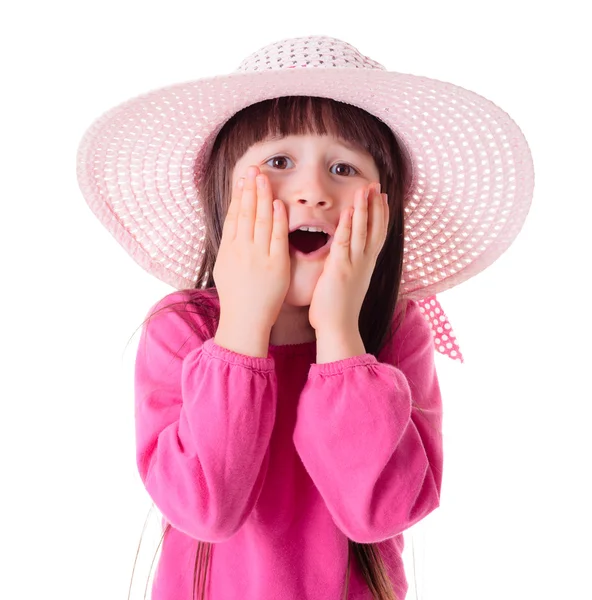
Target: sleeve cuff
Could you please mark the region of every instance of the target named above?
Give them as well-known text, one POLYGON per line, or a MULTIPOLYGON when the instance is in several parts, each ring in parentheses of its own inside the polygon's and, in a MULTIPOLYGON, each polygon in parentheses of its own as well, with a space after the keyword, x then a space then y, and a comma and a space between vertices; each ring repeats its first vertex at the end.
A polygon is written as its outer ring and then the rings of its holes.
POLYGON ((216 344, 213 337, 202 344, 202 352, 212 358, 220 360, 229 364, 241 366, 252 370, 266 373, 274 371, 274 360, 270 357, 254 357, 240 354, 222 347, 216 344))
POLYGON ((328 376, 341 374, 347 370, 362 366, 369 366, 378 364, 378 361, 374 355, 370 354, 365 354, 333 362, 318 364, 316 363, 311 365, 310 373, 315 375, 324 376, 328 376))

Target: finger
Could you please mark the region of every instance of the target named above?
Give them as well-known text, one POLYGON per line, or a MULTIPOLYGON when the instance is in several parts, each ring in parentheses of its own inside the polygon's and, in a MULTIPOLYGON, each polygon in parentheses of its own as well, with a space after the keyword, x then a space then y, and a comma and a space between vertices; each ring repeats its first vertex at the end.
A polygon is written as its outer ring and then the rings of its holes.
POLYGON ((254 224, 256 213, 257 196, 255 178, 258 173, 257 167, 249 167, 244 184, 238 216, 238 220, 236 236, 236 240, 252 241, 254 232, 254 224))
POLYGON ((381 198, 379 203, 381 207, 381 217, 380 215, 382 226, 379 233, 378 238, 378 246, 376 252, 377 256, 379 254, 386 240, 387 235, 388 231, 389 215, 389 211, 388 198, 387 194, 383 193, 384 194, 380 194, 381 198))
POLYGON ((242 193, 242 188, 241 183, 244 183, 244 178, 239 178, 235 183, 232 191, 231 200, 223 225, 222 235, 222 239, 234 240, 236 234, 238 215, 242 193))
POLYGON ((370 200, 369 213, 370 213, 368 230, 369 234, 368 244, 366 249, 368 253, 378 255, 384 242, 386 232, 385 221, 385 202, 384 195, 379 192, 379 190, 375 190, 370 200))
POLYGON ((287 214, 286 208, 284 204, 281 200, 277 199, 273 201, 273 225, 270 244, 270 256, 281 257, 289 257, 289 244, 288 240, 289 230, 287 214))
POLYGON ((352 221, 351 246, 351 252, 352 260, 364 254, 366 247, 368 232, 368 205, 369 201, 368 196, 368 188, 364 186, 356 195, 354 199, 354 211, 352 221))
POLYGON ((257 201, 256 204, 256 216, 254 226, 254 241, 259 244, 265 247, 266 252, 269 252, 270 244, 270 240, 273 224, 273 200, 269 183, 265 175, 260 174, 256 178, 257 201))
POLYGON ((351 206, 341 213, 340 218, 330 251, 330 254, 341 260, 350 261, 350 248, 352 225, 352 218, 354 210, 351 206))

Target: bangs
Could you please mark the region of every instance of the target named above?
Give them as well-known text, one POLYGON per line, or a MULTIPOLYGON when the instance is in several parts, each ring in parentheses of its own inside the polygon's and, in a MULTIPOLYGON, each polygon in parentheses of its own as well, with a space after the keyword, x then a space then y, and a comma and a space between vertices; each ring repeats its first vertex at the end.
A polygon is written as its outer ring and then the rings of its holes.
POLYGON ((388 126, 362 109, 355 106, 325 98, 304 96, 291 96, 266 100, 245 108, 234 115, 224 126, 218 137, 228 140, 225 146, 227 164, 235 164, 253 144, 272 138, 306 134, 331 135, 369 153, 374 159, 380 172, 388 176, 394 176, 392 153, 395 142, 392 132, 388 126))
POLYGON ((362 137, 355 124, 361 110, 350 105, 323 98, 299 96, 301 97, 287 97, 275 99, 267 112, 266 127, 267 135, 283 137, 290 135, 312 134, 321 135, 331 135, 359 146, 362 137))

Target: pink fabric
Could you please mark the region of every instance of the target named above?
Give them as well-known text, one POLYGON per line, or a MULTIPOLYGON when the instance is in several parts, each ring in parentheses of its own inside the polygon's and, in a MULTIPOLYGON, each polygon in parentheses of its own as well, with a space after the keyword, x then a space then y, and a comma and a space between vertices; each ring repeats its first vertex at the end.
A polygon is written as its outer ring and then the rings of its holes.
MULTIPOLYGON (((402 564, 403 532, 438 507, 442 476, 442 404, 434 362, 434 345, 431 330, 416 302, 410 302, 402 325, 378 359, 369 354, 322 365, 315 364, 315 343, 270 347, 268 358, 251 358, 217 346, 199 314, 162 310, 144 326, 139 344, 135 372, 137 464, 141 478, 155 505, 172 527, 165 537, 154 581, 152 600, 191 600, 197 539, 214 543, 205 597, 211 600, 325 600, 342 598, 348 557, 347 537, 361 543, 377 543, 399 600, 406 596, 407 583, 402 564), (191 324, 204 331, 199 336, 192 331, 191 324)), ((352 558, 349 599, 370 600, 372 596, 352 558)), ((181 292, 173 292, 155 306, 154 310, 186 298, 181 292)), ((217 304, 214 297, 213 310, 216 319, 217 304)))
POLYGON ((443 309, 436 296, 431 296, 418 302, 420 309, 430 326, 434 340, 435 348, 442 354, 454 360, 459 360, 462 364, 464 360, 454 333, 448 319, 443 309))

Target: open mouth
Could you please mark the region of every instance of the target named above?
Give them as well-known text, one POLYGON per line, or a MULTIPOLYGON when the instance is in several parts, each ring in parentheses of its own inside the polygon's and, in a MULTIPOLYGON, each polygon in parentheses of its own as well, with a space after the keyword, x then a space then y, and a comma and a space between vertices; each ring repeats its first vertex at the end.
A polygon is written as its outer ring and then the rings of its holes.
POLYGON ((308 228, 308 230, 302 228, 294 231, 289 234, 289 242, 291 246, 302 253, 307 254, 314 252, 325 246, 328 241, 330 236, 322 231, 310 230, 315 228, 308 228))

